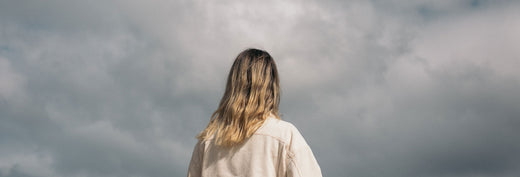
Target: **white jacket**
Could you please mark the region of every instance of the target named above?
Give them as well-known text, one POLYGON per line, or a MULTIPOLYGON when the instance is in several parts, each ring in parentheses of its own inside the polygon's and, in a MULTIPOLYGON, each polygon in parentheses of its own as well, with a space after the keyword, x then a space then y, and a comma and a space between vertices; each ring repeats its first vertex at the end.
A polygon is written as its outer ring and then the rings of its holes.
POLYGON ((195 145, 188 171, 188 177, 322 177, 321 170, 310 148, 295 126, 288 122, 270 116, 256 132, 241 145, 228 149, 216 146, 211 138, 206 141, 200 141, 195 145))

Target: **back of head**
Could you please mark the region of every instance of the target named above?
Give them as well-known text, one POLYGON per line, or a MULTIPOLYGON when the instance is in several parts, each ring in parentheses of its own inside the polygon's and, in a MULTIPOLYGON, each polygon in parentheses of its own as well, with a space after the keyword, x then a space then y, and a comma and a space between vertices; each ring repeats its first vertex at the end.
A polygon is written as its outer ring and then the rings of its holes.
POLYGON ((215 134, 215 143, 220 146, 229 147, 242 143, 246 139, 250 137, 263 123, 268 115, 271 114, 278 118, 278 109, 280 97, 279 90, 279 80, 278 73, 274 59, 265 51, 251 48, 243 51, 236 58, 232 66, 228 76, 225 92, 220 102, 218 109, 214 112, 208 125, 197 137, 200 140, 206 140, 215 134))

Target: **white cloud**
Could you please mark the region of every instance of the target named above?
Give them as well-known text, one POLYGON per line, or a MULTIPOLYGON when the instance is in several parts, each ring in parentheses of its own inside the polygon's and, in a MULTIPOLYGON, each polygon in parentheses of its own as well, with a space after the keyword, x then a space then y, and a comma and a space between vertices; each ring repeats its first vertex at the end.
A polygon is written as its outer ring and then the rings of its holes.
POLYGON ((18 95, 23 93, 24 82, 24 78, 18 74, 14 72, 12 68, 11 67, 11 63, 6 59, 0 56, 0 98, 7 99, 11 100, 12 99, 18 95))

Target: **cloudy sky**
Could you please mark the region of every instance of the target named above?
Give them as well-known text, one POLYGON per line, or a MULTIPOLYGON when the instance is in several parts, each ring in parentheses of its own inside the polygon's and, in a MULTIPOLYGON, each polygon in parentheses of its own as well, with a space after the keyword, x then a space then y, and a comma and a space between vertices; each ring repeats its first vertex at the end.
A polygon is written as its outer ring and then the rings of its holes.
POLYGON ((520 36, 520 2, 511 0, 459 0, 445 1, 423 0, 320 1, 304 0, 281 1, 275 0, 236 1, 168 0, 139 1, 135 0, 46 0, 2 0, 0 4, 0 177, 49 177, 53 176, 102 177, 145 176, 154 177, 185 176, 197 133, 205 127, 223 92, 226 75, 236 55, 248 47, 266 49, 275 59, 279 68, 282 90, 281 114, 283 119, 294 124, 304 136, 315 154, 325 177, 520 177, 520 36))

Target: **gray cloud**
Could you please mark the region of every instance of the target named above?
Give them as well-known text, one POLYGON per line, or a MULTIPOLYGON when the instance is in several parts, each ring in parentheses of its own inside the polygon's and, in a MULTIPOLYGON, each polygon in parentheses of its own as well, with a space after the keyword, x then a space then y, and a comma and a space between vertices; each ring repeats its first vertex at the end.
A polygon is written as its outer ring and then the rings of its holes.
POLYGON ((520 142, 517 137, 520 120, 520 75, 517 71, 520 41, 519 4, 513 1, 475 1, 462 0, 446 2, 393 0, 389 1, 224 1, 217 2, 195 1, 147 1, 64 1, 55 0, 46 2, 32 1, 0 1, 0 176, 184 176, 197 132, 204 128, 222 93, 227 72, 236 54, 247 47, 258 47, 268 50, 277 60, 282 80, 282 118, 296 124, 313 150, 325 176, 444 176, 451 177, 480 176, 518 176, 520 172, 520 142))

